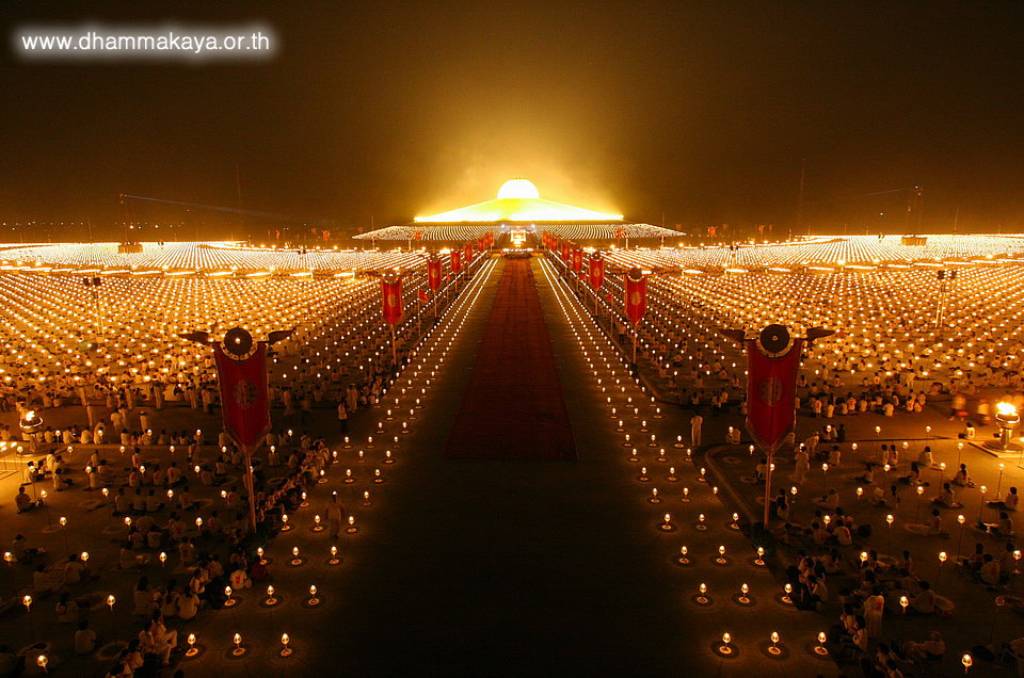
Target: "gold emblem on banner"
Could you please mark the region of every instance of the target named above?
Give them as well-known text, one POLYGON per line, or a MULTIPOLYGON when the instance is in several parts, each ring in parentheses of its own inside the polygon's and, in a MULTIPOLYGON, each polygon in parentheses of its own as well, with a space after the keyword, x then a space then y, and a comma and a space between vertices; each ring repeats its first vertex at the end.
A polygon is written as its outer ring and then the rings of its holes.
POLYGON ((780 380, 774 377, 770 377, 762 381, 758 385, 758 391, 760 399, 769 405, 773 405, 781 399, 782 393, 782 384, 780 380))
POLYGON ((256 387, 250 382, 245 380, 241 380, 234 386, 234 401, 241 408, 246 409, 253 406, 256 401, 256 387))

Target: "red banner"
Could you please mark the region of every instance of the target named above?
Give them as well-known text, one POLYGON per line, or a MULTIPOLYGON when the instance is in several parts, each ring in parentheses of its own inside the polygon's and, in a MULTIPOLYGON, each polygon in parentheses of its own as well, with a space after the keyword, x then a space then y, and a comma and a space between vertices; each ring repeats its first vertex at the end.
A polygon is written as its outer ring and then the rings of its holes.
POLYGON ((458 274, 462 271, 461 253, 457 250, 452 250, 450 254, 450 260, 451 270, 453 274, 458 274))
POLYGON ((429 301, 429 297, 425 289, 418 289, 418 295, 419 301, 425 303, 429 301))
POLYGON ((605 263, 603 258, 595 255, 590 257, 589 262, 589 281, 591 286, 594 290, 598 290, 603 286, 604 272, 604 265, 605 263))
POLYGON ((627 317, 635 325, 639 324, 642 320, 646 310, 647 292, 647 279, 639 269, 633 268, 626 274, 625 283, 625 309, 627 317))
POLYGON ((779 350, 773 354, 761 343, 765 341, 763 332, 761 337, 745 340, 748 365, 747 403, 748 411, 746 422, 747 429, 756 444, 769 454, 776 452, 790 432, 794 430, 796 423, 796 411, 795 406, 796 386, 804 339, 789 339, 788 333, 783 335, 784 345, 771 347, 779 350))
POLYGON ((401 278, 385 278, 381 280, 382 303, 382 312, 385 322, 393 326, 398 324, 401 320, 403 311, 402 304, 402 282, 401 278))
POLYGON ((563 261, 568 262, 570 251, 570 243, 567 241, 562 241, 561 246, 561 257, 563 261))
POLYGON ((258 445, 271 427, 267 366, 267 342, 257 342, 252 352, 246 356, 236 357, 224 349, 222 342, 217 342, 214 347, 222 407, 223 428, 239 446, 251 449, 258 445))
POLYGON ((463 251, 463 257, 465 261, 466 265, 468 265, 472 262, 474 251, 472 243, 467 242, 464 246, 463 251))
POLYGON ((427 263, 428 283, 430 290, 436 292, 441 287, 442 270, 440 259, 434 258, 430 258, 427 263))
POLYGON ((578 248, 573 250, 571 257, 572 266, 572 270, 577 274, 581 271, 582 267, 583 257, 583 253, 581 249, 578 248))

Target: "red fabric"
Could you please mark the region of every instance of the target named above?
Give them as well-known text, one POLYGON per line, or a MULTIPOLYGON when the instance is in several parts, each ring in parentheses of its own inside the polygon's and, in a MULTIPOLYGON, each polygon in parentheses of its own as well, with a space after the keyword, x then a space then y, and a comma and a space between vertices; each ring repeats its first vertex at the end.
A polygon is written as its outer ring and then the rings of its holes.
POLYGON ((441 260, 434 258, 429 259, 427 264, 428 278, 428 285, 432 291, 436 291, 440 288, 442 271, 441 260))
POLYGON ((803 339, 796 339, 786 354, 779 357, 770 357, 762 352, 755 339, 745 340, 748 362, 748 379, 747 394, 748 412, 746 422, 747 429, 757 445, 770 455, 776 451, 796 425, 796 411, 795 407, 796 387, 803 343, 803 339))
POLYGON ((420 301, 425 303, 430 299, 427 293, 423 288, 418 291, 418 297, 420 301))
POLYGON ((581 249, 575 249, 572 253, 572 270, 577 274, 582 270, 583 253, 581 249))
POLYGON ((267 342, 259 342, 253 354, 242 360, 236 360, 226 353, 218 342, 214 348, 222 406, 223 428, 239 446, 254 448, 271 428, 267 366, 267 342))
POLYGON ((642 320, 646 310, 647 292, 647 283, 646 278, 638 269, 634 269, 626 274, 625 295, 625 308, 626 314, 630 321, 635 325, 639 324, 642 320))
POLYGON ((391 325, 397 325, 401 320, 403 311, 402 302, 402 282, 401 278, 395 278, 393 279, 382 279, 381 283, 382 301, 382 312, 385 322, 391 325))
POLYGON ((603 258, 595 256, 592 256, 589 261, 589 280, 591 287, 595 290, 600 290, 603 284, 604 274, 604 267, 605 263, 603 258))
POLYGON ((503 272, 462 403, 446 445, 446 455, 459 458, 576 460, 576 449, 551 343, 534 280, 530 259, 505 260, 503 272))
POLYGON ((453 250, 450 254, 450 259, 451 269, 452 273, 456 274, 460 273, 462 268, 461 255, 458 250, 453 250))
POLYGON ((463 255, 466 265, 470 264, 472 260, 474 252, 473 247, 471 243, 467 242, 464 246, 463 251, 463 255))

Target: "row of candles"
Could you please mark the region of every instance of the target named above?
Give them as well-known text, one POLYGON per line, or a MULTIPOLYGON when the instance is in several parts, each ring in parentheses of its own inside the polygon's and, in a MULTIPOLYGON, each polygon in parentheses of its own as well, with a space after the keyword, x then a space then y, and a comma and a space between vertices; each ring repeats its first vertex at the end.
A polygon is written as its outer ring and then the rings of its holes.
MULTIPOLYGON (((492 268, 487 268, 479 281, 475 281, 445 314, 437 328, 426 333, 424 344, 410 355, 416 361, 394 385, 403 395, 418 394, 416 407, 422 407, 421 399, 427 395, 427 387, 438 374, 448 354, 459 335, 466 317, 470 312, 492 268), (423 379, 425 387, 416 390, 412 385, 416 379, 423 379), (399 386, 403 377, 409 381, 408 387, 399 386), (433 357, 435 362, 430 368, 425 362, 433 357)), ((259 604, 266 608, 278 607, 284 599, 276 587, 269 583, 259 604)), ((322 591, 314 584, 310 584, 302 604, 309 609, 319 607, 323 601, 322 591)), ((231 656, 237 658, 245 657, 250 650, 239 631, 232 635, 231 656)), ((195 633, 190 633, 186 640, 189 646, 185 653, 186 658, 197 657, 203 651, 195 633)), ((290 657, 294 652, 291 635, 283 632, 280 639, 280 657, 290 657)), ((308 561, 299 546, 292 546, 288 566, 299 567, 308 561)), ((224 607, 235 608, 242 601, 228 585, 224 590, 224 607)), ((330 566, 341 565, 341 555, 336 544, 328 548, 326 563, 330 566)), ((351 534, 358 531, 355 515, 348 515, 345 531, 351 534)), ((318 514, 313 517, 312 532, 323 532, 322 517, 318 514)), ((282 516, 282 532, 292 531, 292 521, 286 514, 282 516)), ((262 561, 267 558, 267 550, 259 546, 257 555, 262 561)), ((383 464, 394 463, 393 455, 386 451, 383 464)), ((343 445, 345 449, 353 449, 352 440, 346 436, 343 445)), ((374 483, 383 478, 378 467, 372 477, 374 483)), ((378 435, 384 434, 383 422, 378 422, 375 429, 378 435)), ((373 436, 367 436, 367 449, 373 448, 373 436)), ((349 468, 343 482, 347 482, 353 477, 349 468)), ((409 432, 407 422, 402 422, 402 433, 409 432)), ((363 461, 364 455, 360 449, 357 453, 358 461, 363 461)), ((369 491, 363 491, 364 502, 369 501, 369 491)), ((396 396, 393 405, 397 408, 401 400, 396 396)), ((388 410, 388 421, 392 420, 392 410, 388 410)))
MULTIPOLYGON (((576 308, 571 295, 567 293, 568 305, 558 294, 558 302, 575 335, 584 358, 598 386, 606 393, 609 387, 602 378, 587 347, 587 340, 596 344, 595 334, 586 328, 584 317, 576 308), (571 316, 571 311, 583 328, 584 338, 571 316)), ((626 395, 626 412, 639 421, 639 427, 648 448, 657 449, 656 461, 660 463, 670 462, 665 448, 659 448, 657 435, 648 431, 649 421, 641 418, 640 408, 628 394, 626 384, 631 382, 644 393, 645 389, 630 375, 628 380, 614 379, 618 397, 626 395)), ((629 449, 627 460, 632 463, 641 463, 637 442, 626 430, 626 424, 611 395, 605 397, 610 419, 616 420, 616 430, 623 434, 623 446, 629 449)), ((713 648, 721 658, 733 657, 739 652, 732 634, 726 631, 713 648)), ((732 599, 740 607, 750 607, 756 602, 750 585, 742 581, 732 599)), ((765 651, 773 658, 783 658, 785 654, 779 631, 771 631, 765 651)), ((714 602, 707 583, 700 582, 692 599, 693 604, 702 607, 712 606, 714 602)), ((662 532, 674 532, 677 528, 677 521, 670 512, 664 512, 656 526, 662 532)), ((681 545, 675 561, 679 566, 690 566, 694 562, 688 545, 681 545)), ((813 650, 815 656, 828 657, 825 632, 819 632, 813 650)), ((730 563, 727 546, 719 545, 712 563, 721 567, 730 563)), ((793 606, 792 587, 787 583, 777 599, 783 606, 793 606)), ((685 450, 685 461, 693 463, 692 450, 686 446, 682 435, 677 435, 672 447, 685 450)), ((766 567, 765 549, 759 545, 751 562, 757 567, 766 567)), ((652 479, 648 466, 641 465, 636 481, 646 484, 652 479)), ((663 498, 657 487, 652 487, 646 501, 652 504, 661 504, 663 498)), ((699 513, 693 527, 700 531, 708 530, 706 514, 699 513)), ((678 482, 680 473, 675 466, 669 466, 665 478, 670 483, 678 482)), ((608 372, 615 368, 612 361, 606 358, 602 349, 598 349, 598 358, 608 372)), ((739 530, 739 514, 733 512, 727 525, 728 529, 739 530)), ((690 487, 684 486, 678 499, 685 503, 691 502, 690 487)), ((701 466, 698 471, 697 482, 708 484, 707 469, 701 466)), ((661 419, 663 414, 656 406, 652 418, 661 419)), ((557 289, 557 280, 553 274, 548 280, 557 289)), ((712 494, 717 496, 720 488, 711 486, 712 494)))

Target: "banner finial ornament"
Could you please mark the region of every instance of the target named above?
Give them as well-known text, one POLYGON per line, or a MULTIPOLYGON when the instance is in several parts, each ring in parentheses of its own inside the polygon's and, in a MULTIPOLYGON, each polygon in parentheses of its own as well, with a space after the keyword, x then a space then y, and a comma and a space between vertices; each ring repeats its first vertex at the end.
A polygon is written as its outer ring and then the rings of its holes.
POLYGON ((764 353, 770 357, 780 357, 784 355, 792 348, 793 340, 789 332, 788 328, 780 324, 770 324, 761 330, 758 337, 758 343, 759 347, 764 353))
POLYGON ((222 349, 227 357, 237 360, 244 360, 250 357, 254 352, 256 347, 251 334, 246 330, 240 327, 234 327, 226 332, 221 344, 222 349))

